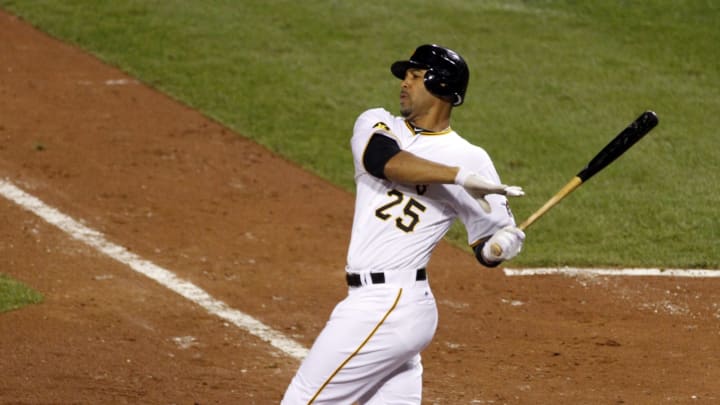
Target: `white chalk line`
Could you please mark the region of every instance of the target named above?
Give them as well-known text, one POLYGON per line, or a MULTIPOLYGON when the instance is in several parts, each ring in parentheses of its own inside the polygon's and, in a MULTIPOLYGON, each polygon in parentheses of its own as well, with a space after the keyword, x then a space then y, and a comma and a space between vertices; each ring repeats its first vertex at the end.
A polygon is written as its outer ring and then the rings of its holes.
POLYGON ((246 314, 230 307, 223 302, 214 298, 205 291, 188 281, 182 279, 172 272, 138 256, 125 248, 108 241, 103 234, 84 225, 54 208, 47 205, 37 198, 25 192, 7 180, 0 179, 0 195, 38 216, 66 233, 73 238, 86 244, 113 259, 128 266, 133 270, 155 281, 185 298, 197 304, 212 314, 233 324, 266 342, 290 356, 299 360, 307 356, 308 350, 299 343, 246 314))
MULTIPOLYGON (((248 315, 225 304, 190 282, 180 278, 172 272, 144 259, 122 247, 107 240, 103 234, 84 225, 22 190, 9 181, 0 179, 0 195, 38 216, 66 233, 73 238, 80 241, 153 280, 203 308, 212 314, 231 323, 266 342, 295 359, 301 359, 307 356, 309 350, 297 342, 248 315)), ((720 270, 692 269, 608 269, 563 267, 555 268, 504 269, 506 276, 528 276, 551 275, 581 276, 586 275, 628 276, 651 276, 713 278, 720 277, 720 270)))
POLYGON ((720 270, 702 269, 671 269, 649 268, 632 268, 612 269, 590 268, 560 267, 558 268, 535 268, 519 269, 505 268, 504 272, 506 276, 539 276, 544 275, 585 276, 634 276, 657 277, 677 277, 700 278, 720 278, 720 270))

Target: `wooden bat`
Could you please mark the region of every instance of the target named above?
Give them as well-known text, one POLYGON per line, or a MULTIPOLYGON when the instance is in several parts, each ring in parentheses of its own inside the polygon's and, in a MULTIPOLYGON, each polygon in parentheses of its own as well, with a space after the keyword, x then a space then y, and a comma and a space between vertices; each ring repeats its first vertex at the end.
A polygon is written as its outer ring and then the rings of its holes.
MULTIPOLYGON (((564 186, 540 208, 527 218, 524 222, 519 225, 519 229, 525 230, 548 211, 582 184, 611 163, 620 156, 658 124, 658 117, 653 111, 646 111, 623 130, 611 141, 574 177, 564 186)), ((491 245, 491 251, 494 255, 498 256, 502 254, 502 248, 496 244, 491 245)))

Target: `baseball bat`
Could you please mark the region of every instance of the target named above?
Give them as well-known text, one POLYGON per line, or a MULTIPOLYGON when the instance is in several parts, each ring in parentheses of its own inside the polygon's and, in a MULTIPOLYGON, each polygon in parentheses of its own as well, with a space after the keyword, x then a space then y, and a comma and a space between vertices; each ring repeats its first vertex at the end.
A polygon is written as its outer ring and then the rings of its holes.
MULTIPOLYGON (((619 157, 657 125, 659 121, 657 115, 652 111, 646 111, 625 128, 596 155, 589 162, 583 169, 564 186, 541 207, 537 210, 518 226, 520 229, 525 230, 537 220, 577 188, 611 163, 619 157)), ((493 254, 499 256, 502 252, 502 248, 496 244, 492 244, 491 249, 493 254)))

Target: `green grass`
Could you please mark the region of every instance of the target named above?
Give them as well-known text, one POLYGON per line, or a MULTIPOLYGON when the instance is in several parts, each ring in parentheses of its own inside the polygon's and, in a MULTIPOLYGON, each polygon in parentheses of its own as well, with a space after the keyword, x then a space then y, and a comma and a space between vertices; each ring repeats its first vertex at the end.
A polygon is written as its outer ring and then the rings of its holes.
MULTIPOLYGON (((143 1, 22 1, 0 0, 0 6, 27 19, 46 32, 82 47, 153 86, 352 192, 353 188, 349 139, 355 117, 368 107, 383 106, 395 112, 399 82, 388 72, 391 61, 407 57, 420 43, 435 42, 454 48, 466 57, 472 70, 466 105, 454 111, 453 128, 490 152, 504 181, 524 186, 528 196, 513 201, 513 209, 520 222, 541 205, 585 165, 610 139, 647 108, 657 111, 661 124, 620 159, 576 191, 531 228, 523 254, 513 262, 517 265, 720 267, 719 168, 720 57, 718 53, 720 3, 706 0, 510 1, 425 0, 347 1, 181 0, 143 1)), ((448 238, 464 246, 464 231, 456 225, 448 238)))
POLYGON ((43 298, 42 295, 19 282, 3 274, 0 274, 0 313, 17 309, 26 305, 41 302, 43 298))

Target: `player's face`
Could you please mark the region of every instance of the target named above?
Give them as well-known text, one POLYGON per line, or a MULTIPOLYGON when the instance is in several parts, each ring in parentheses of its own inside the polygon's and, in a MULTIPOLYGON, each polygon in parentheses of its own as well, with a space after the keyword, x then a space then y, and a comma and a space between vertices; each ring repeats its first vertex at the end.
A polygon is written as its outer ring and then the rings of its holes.
POLYGON ((433 95, 426 90, 424 82, 425 69, 411 69, 406 70, 405 77, 401 84, 400 101, 400 112, 403 117, 410 120, 425 113, 435 101, 433 95))

